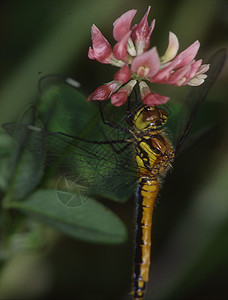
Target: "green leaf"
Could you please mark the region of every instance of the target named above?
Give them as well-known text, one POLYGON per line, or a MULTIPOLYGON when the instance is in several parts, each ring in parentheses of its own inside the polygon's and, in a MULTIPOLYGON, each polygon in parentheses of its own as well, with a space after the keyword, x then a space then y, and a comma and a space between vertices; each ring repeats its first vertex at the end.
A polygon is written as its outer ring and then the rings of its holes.
POLYGON ((61 231, 75 238, 90 242, 115 244, 124 242, 126 238, 126 228, 117 216, 104 206, 91 198, 87 198, 86 201, 82 201, 80 194, 74 194, 69 192, 68 194, 61 194, 57 191, 49 189, 45 191, 41 189, 30 195, 27 199, 22 202, 11 202, 10 207, 19 209, 22 211, 32 215, 61 231), (64 197, 69 197, 69 202, 65 201, 64 197), (74 203, 74 205, 70 205, 69 203, 74 203))

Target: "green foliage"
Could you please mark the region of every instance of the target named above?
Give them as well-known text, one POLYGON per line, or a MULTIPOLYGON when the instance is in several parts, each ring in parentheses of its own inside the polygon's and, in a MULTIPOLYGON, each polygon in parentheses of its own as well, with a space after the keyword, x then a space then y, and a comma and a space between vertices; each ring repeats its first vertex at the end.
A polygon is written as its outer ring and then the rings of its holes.
POLYGON ((86 241, 101 243, 122 243, 126 237, 126 231, 124 226, 118 217, 102 205, 91 198, 87 198, 85 202, 81 201, 80 195, 68 192, 67 197, 69 197, 71 202, 74 201, 74 206, 64 205, 61 198, 61 194, 57 195, 57 190, 47 190, 39 189, 38 191, 33 193, 22 202, 11 202, 9 207, 18 209, 33 216, 71 236, 86 241))

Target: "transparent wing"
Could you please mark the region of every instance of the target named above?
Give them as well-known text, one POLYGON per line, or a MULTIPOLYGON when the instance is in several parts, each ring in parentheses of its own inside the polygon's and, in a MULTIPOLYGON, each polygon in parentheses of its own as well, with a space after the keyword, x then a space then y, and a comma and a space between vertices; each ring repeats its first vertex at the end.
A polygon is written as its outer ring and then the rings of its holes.
MULTIPOLYGON (((39 83, 40 99, 38 105, 38 111, 39 117, 46 128, 47 128, 51 131, 59 131, 67 133, 68 135, 79 136, 95 139, 97 131, 97 125, 102 127, 103 125, 97 103, 94 101, 87 102, 85 93, 77 87, 77 82, 76 82, 69 78, 63 78, 57 75, 48 75, 40 79, 39 83), (93 126, 95 130, 92 130, 93 126)), ((126 105, 119 108, 113 108, 109 100, 102 103, 104 118, 108 120, 109 122, 125 126, 126 105)), ((107 126, 103 127, 103 129, 106 133, 110 134, 111 128, 107 126)), ((112 131, 116 134, 122 132, 112 131)), ((98 141, 99 136, 97 138, 98 141)))
MULTIPOLYGON (((212 87, 220 72, 223 66, 226 57, 226 53, 225 49, 221 49, 214 54, 210 59, 208 63, 210 64, 210 68, 207 73, 208 77, 203 84, 197 87, 192 87, 190 92, 186 99, 182 102, 182 106, 179 109, 179 113, 178 117, 174 116, 173 118, 177 118, 178 121, 177 123, 175 120, 175 126, 172 128, 173 144, 176 150, 176 153, 178 153, 186 138, 193 123, 200 108, 208 93, 212 87)), ((171 116, 170 121, 172 122, 171 116)))
MULTIPOLYGON (((113 141, 107 140, 102 142, 84 141, 75 137, 69 137, 57 132, 51 132, 41 127, 34 126, 33 124, 21 123, 8 123, 3 126, 8 133, 12 136, 27 150, 33 154, 38 161, 44 161, 44 156, 49 170, 56 175, 59 175, 74 183, 78 190, 84 194, 98 194, 118 201, 125 200, 133 192, 136 179, 136 165, 134 159, 134 155, 132 146, 128 140, 113 141)), ((101 135, 105 134, 101 131, 101 135)))

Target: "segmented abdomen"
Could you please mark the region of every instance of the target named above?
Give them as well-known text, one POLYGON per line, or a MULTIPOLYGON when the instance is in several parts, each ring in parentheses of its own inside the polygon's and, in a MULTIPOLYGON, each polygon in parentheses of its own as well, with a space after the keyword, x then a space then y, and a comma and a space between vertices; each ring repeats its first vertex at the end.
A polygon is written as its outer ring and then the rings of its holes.
POLYGON ((149 278, 150 255, 151 247, 151 230, 153 209, 159 188, 157 179, 155 178, 142 177, 139 180, 137 192, 137 225, 136 230, 135 253, 135 261, 133 277, 133 284, 132 291, 133 299, 143 299, 146 288, 146 283, 149 278))

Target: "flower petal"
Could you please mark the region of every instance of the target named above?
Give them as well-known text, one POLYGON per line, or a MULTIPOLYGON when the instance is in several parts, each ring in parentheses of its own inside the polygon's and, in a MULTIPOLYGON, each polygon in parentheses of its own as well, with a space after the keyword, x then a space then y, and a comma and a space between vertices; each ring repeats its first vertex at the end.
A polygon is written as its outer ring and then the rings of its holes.
POLYGON ((129 54, 129 55, 133 57, 137 55, 137 53, 135 47, 135 46, 131 37, 130 37, 128 41, 128 44, 127 51, 129 54))
POLYGON ((197 72, 197 75, 202 74, 208 71, 210 67, 210 64, 205 64, 201 65, 201 66, 197 72))
POLYGON ((116 81, 112 81, 108 83, 97 88, 87 99, 87 101, 94 100, 105 100, 109 98, 110 98, 110 96, 118 90, 122 84, 120 82, 116 81))
POLYGON ((94 51, 90 46, 89 48, 88 55, 89 59, 94 59, 95 61, 96 58, 94 52, 94 51))
POLYGON ((175 57, 177 53, 179 48, 179 44, 177 36, 173 33, 171 32, 169 32, 169 41, 168 46, 165 52, 165 53, 161 58, 161 62, 164 63, 165 63, 171 60, 175 57))
POLYGON ((151 91, 151 94, 147 95, 143 100, 142 98, 143 103, 150 106, 156 106, 164 104, 170 99, 169 97, 160 95, 161 94, 152 93, 151 91))
POLYGON ((174 59, 171 63, 174 69, 180 68, 190 63, 195 57, 199 49, 200 45, 199 41, 196 41, 186 49, 179 54, 174 59))
POLYGON ((117 93, 113 94, 111 97, 111 102, 113 105, 118 107, 124 104, 127 100, 127 99, 131 92, 133 88, 137 82, 136 80, 131 80, 130 82, 123 87, 119 89, 117 93))
POLYGON ((193 63, 191 65, 191 70, 189 74, 189 79, 192 79, 194 76, 195 78, 195 76, 199 69, 202 63, 202 59, 201 59, 197 61, 193 61, 193 63))
POLYGON ((175 57, 172 61, 167 63, 165 67, 159 71, 153 76, 151 76, 150 81, 151 82, 162 83, 166 83, 170 75, 174 70, 179 69, 191 63, 196 55, 201 44, 197 41, 190 46, 182 52, 175 57))
POLYGON ((173 72, 169 77, 166 82, 167 84, 179 86, 187 84, 187 79, 191 70, 191 66, 190 64, 181 68, 176 71, 173 72))
POLYGON ((121 84, 125 84, 126 83, 130 80, 131 76, 129 67, 127 66, 129 65, 124 65, 120 70, 116 72, 114 76, 114 80, 120 82, 121 84))
POLYGON ((165 83, 168 78, 170 75, 173 69, 170 65, 160 70, 154 75, 150 77, 150 82, 155 83, 165 83))
POLYGON ((151 94, 151 91, 149 87, 146 83, 145 81, 141 81, 139 84, 141 98, 142 98, 146 97, 150 92, 151 94))
POLYGON ((118 107, 124 104, 127 100, 129 93, 125 91, 118 91, 118 92, 112 95, 111 98, 111 102, 114 106, 118 107))
POLYGON ((127 53, 128 41, 130 37, 131 33, 131 31, 129 31, 122 39, 122 40, 115 45, 113 49, 113 54, 116 59, 119 60, 125 61, 127 57, 127 53))
POLYGON ((154 23, 152 23, 150 30, 149 28, 147 19, 150 11, 151 6, 149 6, 147 11, 146 13, 138 25, 134 26, 132 30, 132 38, 134 42, 136 47, 137 55, 139 55, 143 53, 145 48, 148 41, 148 35, 151 35, 154 25, 154 23))
POLYGON ((148 85, 143 81, 142 80, 139 84, 141 98, 144 104, 151 106, 155 106, 164 104, 171 98, 164 96, 163 96, 159 94, 152 93, 148 85))
POLYGON ((155 26, 155 19, 153 19, 149 28, 149 30, 146 40, 146 45, 144 51, 148 50, 150 47, 150 38, 152 33, 155 26))
POLYGON ((150 77, 157 73, 160 67, 160 60, 156 49, 155 47, 150 50, 134 58, 131 65, 131 70, 135 73, 142 77, 150 77))
POLYGON ((196 77, 192 79, 188 82, 188 85, 193 86, 198 86, 202 84, 204 82, 205 78, 196 77))
POLYGON ((189 82, 187 84, 191 86, 198 86, 202 84, 207 77, 207 75, 203 73, 207 72, 210 66, 209 64, 203 64, 205 65, 201 65, 195 74, 193 78, 190 78, 189 82))
POLYGON ((106 64, 110 62, 110 59, 112 55, 112 50, 110 45, 108 42, 99 30, 95 25, 93 25, 91 31, 92 36, 92 40, 93 48, 90 47, 89 49, 88 56, 90 59, 95 59, 100 62, 102 63, 106 63, 106 64))
POLYGON ((132 20, 134 17, 137 11, 138 10, 133 9, 128 11, 119 17, 113 24, 114 28, 113 29, 113 36, 116 41, 119 42, 130 30, 132 20))

